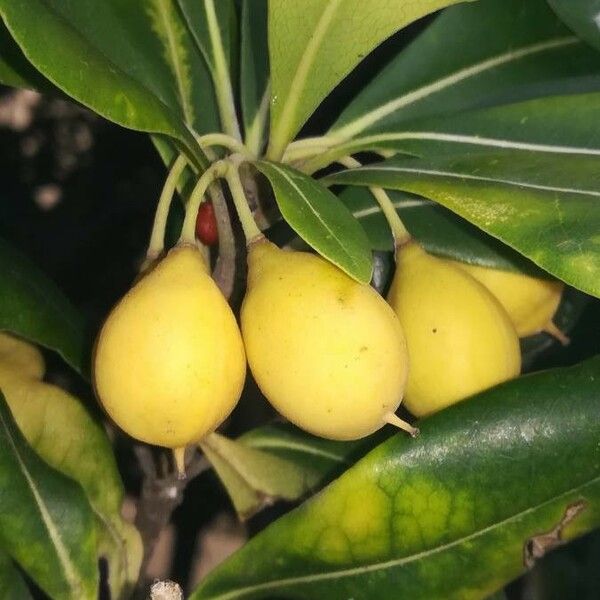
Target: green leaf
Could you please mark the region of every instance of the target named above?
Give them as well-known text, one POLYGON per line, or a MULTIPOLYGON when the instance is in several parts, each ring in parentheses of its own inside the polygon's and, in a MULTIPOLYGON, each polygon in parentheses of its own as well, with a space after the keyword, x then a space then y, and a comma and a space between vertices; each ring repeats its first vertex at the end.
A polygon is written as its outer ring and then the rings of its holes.
POLYGON ((0 238, 0 330, 6 330, 58 352, 66 362, 81 374, 87 374, 89 351, 82 317, 57 287, 35 266, 3 240, 0 238))
POLYGON ((262 151, 264 133, 269 107, 269 68, 267 22, 267 0, 242 0, 241 33, 240 95, 245 133, 245 141, 248 147, 257 154, 262 151))
MULTIPOLYGON (((399 133, 386 133, 357 139, 352 145, 358 145, 368 141, 369 146, 381 145, 414 155, 424 156, 509 150, 525 150, 544 153, 600 156, 600 134, 592 125, 600 120, 600 93, 590 93, 547 97, 490 108, 462 112, 449 118, 437 118, 407 123, 399 133)), ((340 155, 348 151, 341 148, 340 155)))
POLYGON ((598 20, 598 15, 600 8, 600 3, 596 0, 579 0, 575 2, 568 0, 547 0, 549 4, 556 13, 578 36, 598 49, 600 49, 600 26, 598 20))
POLYGON ((141 558, 139 534, 122 520, 120 514, 124 491, 111 446, 101 423, 92 418, 79 400, 56 386, 32 379, 18 377, 0 382, 5 398, 20 430, 29 444, 46 463, 80 484, 85 492, 98 521, 102 547, 99 554, 108 556, 110 570, 109 577, 111 588, 115 597, 136 581, 141 558))
POLYGON ((23 578, 8 555, 0 548, 0 600, 34 600, 23 578))
MULTIPOLYGON (((430 200, 402 192, 389 191, 388 194, 402 220, 412 235, 429 253, 473 264, 507 270, 524 272, 544 277, 545 272, 515 251, 451 211, 430 200)), ((339 196, 365 230, 369 238, 373 250, 392 251, 394 246, 390 229, 380 207, 368 189, 349 185, 339 196)))
POLYGON ((231 72, 236 70, 236 54, 237 26, 235 8, 232 0, 177 0, 185 17, 189 29, 211 72, 224 130, 236 137, 240 136, 235 113, 235 103, 231 81, 231 72))
POLYGON ((298 466, 294 462, 286 460, 214 433, 205 438, 200 444, 201 448, 221 479, 231 498, 240 519, 246 519, 262 509, 280 499, 289 500, 296 500, 314 486, 318 474, 310 468, 298 466))
POLYGON ((371 185, 411 192, 433 199, 521 253, 545 270, 576 288, 600 297, 600 264, 598 260, 600 220, 600 182, 599 161, 597 157, 528 152, 507 152, 495 154, 463 155, 454 158, 393 160, 376 165, 341 172, 326 178, 330 182, 358 185, 371 185))
POLYGON ((173 0, 161 0, 121 2, 113 0, 83 2, 56 0, 32 0, 25 5, 11 0, 0 0, 0 13, 10 32, 30 62, 63 91, 101 115, 121 125, 142 131, 166 134, 176 138, 198 156, 196 144, 188 126, 192 126, 197 130, 214 129, 213 98, 205 92, 211 89, 210 77, 202 58, 189 34, 173 0))
POLYGON ((600 411, 599 394, 600 357, 582 364, 519 378, 440 412, 420 422, 421 436, 414 440, 399 433, 375 449, 323 491, 264 530, 207 577, 190 600, 277 597, 347 599, 397 599, 399 591, 410 599, 452 598, 477 599, 486 597, 523 572, 536 555, 600 525, 600 411))
POLYGON ((392 3, 379 3, 375 5, 359 0, 328 0, 307 0, 292 3, 286 0, 270 0, 269 5, 269 48, 272 79, 271 108, 271 141, 268 156, 272 159, 279 159, 287 145, 319 104, 348 73, 370 52, 393 33, 425 15, 457 1, 453 0, 424 0, 402 4, 392 3))
POLYGON ((543 0, 483 0, 470 4, 447 8, 423 33, 394 59, 356 96, 331 129, 329 136, 341 141, 361 135, 398 130, 403 124, 415 119, 453 113, 470 108, 553 94, 594 89, 599 88, 600 56, 581 43, 556 17, 543 0))
POLYGON ((14 87, 33 89, 46 92, 55 90, 54 86, 37 71, 25 57, 19 47, 15 42, 8 31, 4 23, 0 19, 0 83, 14 87))
POLYGON ((96 600, 98 592, 98 572, 96 562, 96 534, 93 513, 83 492, 79 485, 47 465, 30 449, 15 423, 2 394, 0 394, 0 506, 0 544, 48 595, 58 600, 96 600))
POLYGON ((364 231, 336 196, 312 178, 292 168, 281 164, 264 161, 257 161, 254 166, 268 178, 272 186, 277 203, 284 218, 298 234, 319 253, 359 282, 366 283, 370 281, 372 270, 372 261, 367 238, 364 231))

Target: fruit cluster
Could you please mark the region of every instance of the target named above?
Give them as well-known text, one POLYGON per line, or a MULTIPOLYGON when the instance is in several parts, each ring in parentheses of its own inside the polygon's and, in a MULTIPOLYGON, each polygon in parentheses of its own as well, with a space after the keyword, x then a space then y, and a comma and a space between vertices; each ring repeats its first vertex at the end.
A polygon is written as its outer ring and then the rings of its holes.
POLYGON ((430 255, 413 240, 397 248, 397 270, 386 302, 372 287, 358 283, 328 261, 310 253, 282 250, 261 236, 248 243, 248 285, 241 311, 241 331, 227 302, 212 279, 205 259, 195 245, 179 244, 143 276, 110 313, 100 333, 95 351, 94 378, 97 394, 110 417, 129 434, 146 442, 179 450, 213 432, 232 411, 242 392, 247 362, 262 392, 280 413, 303 430, 331 439, 353 440, 370 434, 389 422, 416 434, 416 430, 394 414, 403 398, 409 411, 419 418, 520 374, 519 338, 548 328, 560 300, 562 284, 535 279, 524 275, 459 264, 430 255))

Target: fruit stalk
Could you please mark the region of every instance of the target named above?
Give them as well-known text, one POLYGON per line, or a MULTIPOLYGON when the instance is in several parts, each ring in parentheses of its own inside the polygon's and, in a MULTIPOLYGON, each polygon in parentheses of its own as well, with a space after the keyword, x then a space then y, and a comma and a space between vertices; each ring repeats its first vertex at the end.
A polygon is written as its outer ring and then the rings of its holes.
POLYGON ((166 224, 170 207, 177 183, 187 164, 187 158, 181 153, 173 164, 168 174, 159 198, 146 258, 147 263, 155 260, 162 252, 164 248, 164 239, 166 224))
MULTIPOLYGON (((411 240, 411 236, 396 211, 393 203, 383 188, 371 186, 369 190, 379 205, 387 221, 392 233, 394 240, 395 249, 397 249, 411 240)), ((351 156, 345 156, 336 161, 348 168, 358 168, 363 165, 351 156)))
POLYGON ((259 238, 263 237, 261 232, 255 222, 248 204, 246 198, 239 174, 237 164, 230 163, 225 174, 225 178, 228 184, 239 219, 248 245, 259 238))
POLYGON ((222 160, 214 163, 205 171, 196 184, 191 194, 186 208, 186 212, 179 243, 186 244, 195 245, 195 227, 197 214, 201 203, 208 188, 215 180, 224 176, 228 167, 228 163, 222 160))

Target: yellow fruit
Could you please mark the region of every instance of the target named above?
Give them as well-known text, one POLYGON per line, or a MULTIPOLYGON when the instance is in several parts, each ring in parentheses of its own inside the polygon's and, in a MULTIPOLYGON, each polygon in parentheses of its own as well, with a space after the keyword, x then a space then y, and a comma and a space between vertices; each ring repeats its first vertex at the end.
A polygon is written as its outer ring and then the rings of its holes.
POLYGON ((223 422, 239 400, 245 376, 245 358, 242 340, 235 318, 228 304, 211 277, 204 259, 195 247, 183 246, 174 249, 136 284, 113 309, 100 332, 94 358, 94 379, 97 395, 107 412, 121 428, 132 436, 145 442, 170 448, 180 448, 199 440, 223 422))
POLYGON ((407 339, 410 368, 405 395, 405 405, 416 416, 428 415, 471 395, 518 375, 520 371, 520 352, 517 334, 505 310, 487 289, 464 271, 426 253, 418 244, 411 242, 400 249, 397 270, 387 299, 398 315, 407 339))
POLYGON ((563 343, 569 342, 567 337, 553 324, 552 319, 559 305, 564 288, 564 284, 559 281, 546 280, 528 276, 523 274, 452 261, 446 261, 463 269, 487 288, 500 302, 506 310, 516 329, 519 337, 524 337, 545 331, 555 336, 563 343))
POLYGON ((250 245, 248 260, 248 287, 241 311, 242 331, 250 368, 262 392, 280 413, 302 429, 325 438, 344 440, 358 439, 375 431, 389 421, 401 426, 393 413, 401 402, 407 374, 407 355, 404 337, 397 318, 382 298, 369 286, 359 284, 329 262, 309 253, 284 251, 263 239, 250 245))
POLYGON ((37 379, 41 379, 44 375, 45 371, 45 365, 44 360, 39 350, 31 344, 21 339, 4 332, 0 332, 0 375, 12 373, 18 376, 37 379))

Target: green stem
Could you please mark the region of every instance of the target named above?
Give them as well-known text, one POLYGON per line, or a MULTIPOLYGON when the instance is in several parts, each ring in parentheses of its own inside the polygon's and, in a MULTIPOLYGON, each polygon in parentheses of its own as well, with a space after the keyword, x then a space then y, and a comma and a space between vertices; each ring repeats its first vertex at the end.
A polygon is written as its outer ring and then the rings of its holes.
POLYGON ((257 238, 262 237, 262 234, 255 222, 248 204, 238 171, 239 163, 230 163, 225 175, 230 191, 246 240, 248 245, 257 238))
MULTIPOLYGON (((403 223, 396 210, 390 198, 384 189, 380 187, 370 186, 369 190, 379 205, 391 229, 396 249, 408 242, 411 238, 410 234, 403 223)), ((338 158, 337 162, 348 168, 357 168, 362 166, 360 162, 350 156, 338 158)))
POLYGON ((162 252, 164 248, 164 239, 167 220, 170 207, 177 183, 188 162, 185 156, 181 153, 174 162, 165 181, 158 203, 149 244, 146 256, 147 262, 155 260, 162 252))
POLYGON ((209 186, 217 179, 224 176, 227 169, 227 163, 221 160, 214 163, 205 171, 196 184, 190 196, 186 209, 185 217, 179 242, 181 244, 195 244, 195 228, 197 215, 199 207, 209 186))
POLYGON ((223 133, 212 133, 200 136, 197 136, 196 140, 203 149, 213 146, 225 147, 233 152, 241 154, 245 156, 250 156, 250 153, 243 143, 231 136, 223 133))

